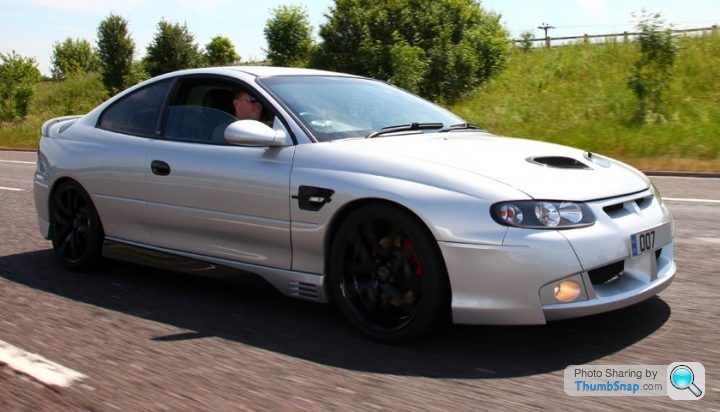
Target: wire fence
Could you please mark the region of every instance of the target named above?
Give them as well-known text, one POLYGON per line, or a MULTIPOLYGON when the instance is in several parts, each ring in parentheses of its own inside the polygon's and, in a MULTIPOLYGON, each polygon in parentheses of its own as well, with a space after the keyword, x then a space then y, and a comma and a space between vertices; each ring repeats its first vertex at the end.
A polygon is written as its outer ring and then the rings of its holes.
MULTIPOLYGON (((538 43, 544 43, 544 47, 550 47, 554 45, 578 42, 590 43, 591 42, 617 42, 619 38, 624 42, 630 42, 642 32, 626 32, 619 33, 603 34, 592 35, 586 34, 579 36, 555 37, 548 36, 539 38, 525 39, 520 39, 514 40, 515 45, 524 44, 529 44, 534 46, 538 43)), ((687 29, 671 30, 674 35, 685 35, 702 34, 710 32, 714 36, 720 32, 720 26, 715 25, 708 27, 687 29)))

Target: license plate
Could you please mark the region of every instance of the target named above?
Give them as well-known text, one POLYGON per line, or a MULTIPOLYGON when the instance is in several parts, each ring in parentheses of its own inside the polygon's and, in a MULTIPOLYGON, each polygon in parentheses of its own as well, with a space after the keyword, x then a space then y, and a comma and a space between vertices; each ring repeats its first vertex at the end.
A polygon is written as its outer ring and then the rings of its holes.
POLYGON ((631 257, 639 256, 657 249, 669 243, 672 239, 672 232, 670 224, 667 224, 662 226, 633 234, 630 236, 631 250, 631 257))

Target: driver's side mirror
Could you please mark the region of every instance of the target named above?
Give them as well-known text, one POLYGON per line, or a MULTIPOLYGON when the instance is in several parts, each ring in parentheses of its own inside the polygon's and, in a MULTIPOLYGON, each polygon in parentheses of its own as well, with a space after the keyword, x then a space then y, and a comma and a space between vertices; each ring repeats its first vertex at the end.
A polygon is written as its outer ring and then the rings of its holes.
POLYGON ((261 147, 270 147, 285 146, 287 143, 287 134, 284 130, 278 129, 274 129, 261 122, 254 120, 237 120, 226 127, 224 134, 225 140, 234 145, 261 147))

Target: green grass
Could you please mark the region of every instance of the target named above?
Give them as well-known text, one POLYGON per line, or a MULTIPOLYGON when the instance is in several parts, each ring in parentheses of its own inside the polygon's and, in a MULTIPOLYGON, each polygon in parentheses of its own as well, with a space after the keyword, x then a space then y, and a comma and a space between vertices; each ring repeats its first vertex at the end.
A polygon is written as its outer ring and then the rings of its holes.
POLYGON ((89 111, 107 98, 99 74, 80 75, 68 80, 60 82, 51 80, 42 81, 36 86, 34 95, 28 115, 25 119, 8 122, 0 123, 0 148, 36 149, 39 138, 40 128, 44 121, 54 117, 73 114, 81 114, 89 111))
MULTIPOLYGON (((517 50, 511 57, 505 70, 465 99, 449 108, 469 121, 478 124, 496 134, 531 138, 564 144, 609 155, 647 170, 720 171, 720 69, 720 34, 678 38, 679 48, 671 84, 662 115, 648 118, 643 124, 634 120, 638 105, 635 97, 626 84, 639 53, 633 43, 578 44, 549 48, 536 48, 527 53, 517 50)), ((59 115, 83 113, 102 101, 104 95, 98 92, 99 79, 92 76, 62 83, 47 81, 38 85, 29 116, 22 121, 0 124, 0 147, 36 148, 40 126, 44 120, 59 115)))
POLYGON ((670 89, 667 95, 663 114, 646 118, 644 123, 636 121, 638 102, 626 84, 638 55, 634 43, 577 44, 559 47, 534 49, 525 54, 518 50, 511 58, 505 70, 466 99, 450 108, 470 122, 476 123, 496 134, 524 137, 570 145, 612 156, 649 170, 720 171, 720 70, 720 35, 708 35, 699 37, 686 37, 678 39, 679 48, 670 89))

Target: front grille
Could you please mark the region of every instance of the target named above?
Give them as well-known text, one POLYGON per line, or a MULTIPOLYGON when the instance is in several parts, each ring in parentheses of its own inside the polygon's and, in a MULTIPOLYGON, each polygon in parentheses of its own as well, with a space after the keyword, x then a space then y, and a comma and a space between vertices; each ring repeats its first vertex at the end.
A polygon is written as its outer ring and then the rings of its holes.
MULTIPOLYGON (((588 275, 592 285, 598 285, 610 283, 622 277, 624 273, 624 260, 616 262, 588 271, 588 275)), ((661 248, 654 251, 655 260, 659 260, 662 253, 662 248, 661 248)))
POLYGON ((612 218, 619 218, 636 212, 636 208, 641 211, 651 206, 653 197, 654 196, 650 195, 648 196, 640 197, 629 201, 608 205, 602 208, 608 216, 612 218))
POLYGON ((619 278, 623 275, 624 271, 624 261, 620 261, 601 267, 588 271, 588 274, 592 284, 597 285, 608 283, 613 281, 619 278))

